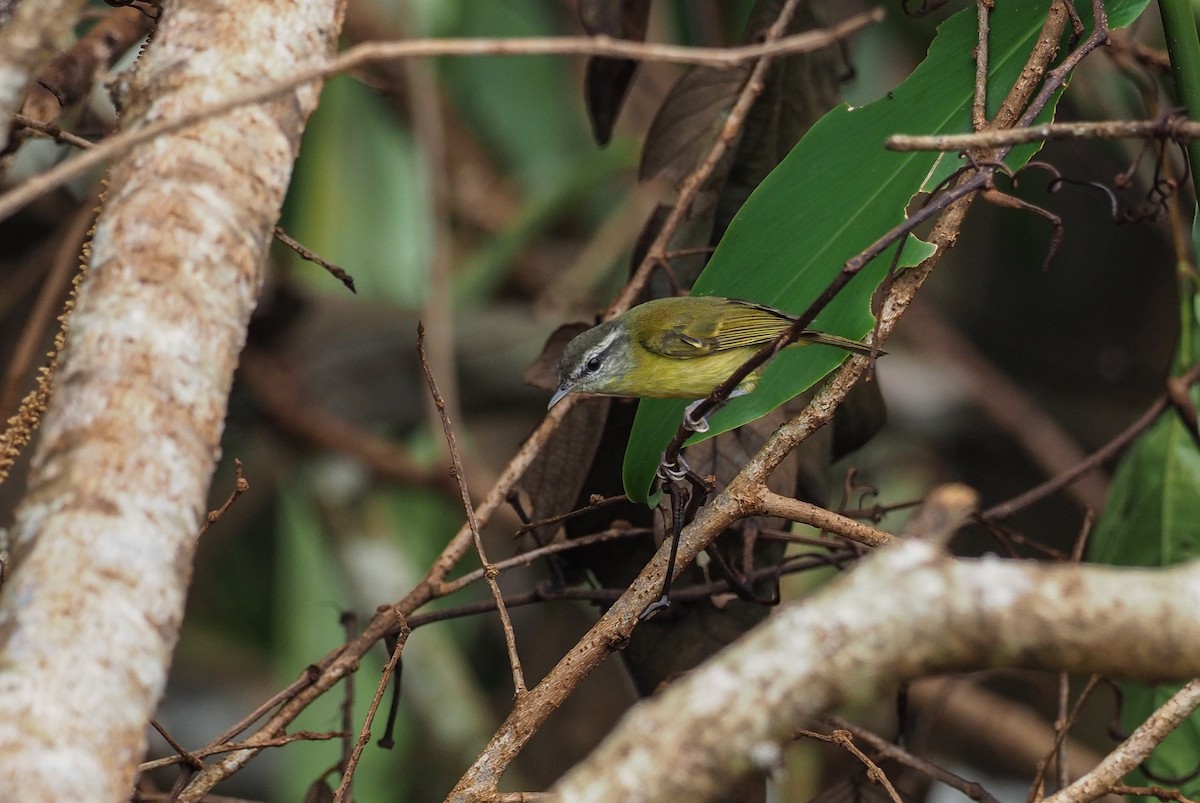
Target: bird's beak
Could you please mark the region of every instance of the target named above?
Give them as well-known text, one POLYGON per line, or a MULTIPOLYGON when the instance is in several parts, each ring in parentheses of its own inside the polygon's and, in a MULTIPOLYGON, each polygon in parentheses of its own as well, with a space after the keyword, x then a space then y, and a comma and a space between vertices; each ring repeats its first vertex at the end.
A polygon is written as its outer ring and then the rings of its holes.
POLYGON ((547 409, 550 409, 564 397, 572 391, 572 387, 569 383, 565 382, 555 391, 548 404, 547 409))

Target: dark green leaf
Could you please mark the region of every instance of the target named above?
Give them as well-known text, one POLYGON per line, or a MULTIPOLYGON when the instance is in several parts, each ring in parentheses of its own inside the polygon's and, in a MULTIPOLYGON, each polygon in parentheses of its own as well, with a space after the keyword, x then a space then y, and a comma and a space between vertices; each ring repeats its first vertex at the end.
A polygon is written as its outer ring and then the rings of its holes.
MULTIPOLYGON (((935 173, 947 174, 957 167, 957 156, 922 153, 895 153, 884 150, 883 143, 893 133, 944 133, 969 131, 974 78, 975 12, 971 9, 948 19, 941 27, 925 61, 890 95, 858 110, 843 106, 826 114, 756 190, 733 221, 693 291, 697 294, 742 297, 797 313, 805 309, 837 275, 845 262, 903 220, 908 203, 935 173)), ((708 438, 758 417, 814 385, 846 358, 831 348, 810 347, 784 351, 767 368, 756 393, 733 401, 710 419, 708 438)), ((1020 73, 1046 17, 1043 3, 999 3, 991 16, 989 106, 996 107, 1020 73)), ((632 499, 645 500, 660 456, 679 424, 683 402, 643 400, 625 461, 625 488, 632 499)), ((892 261, 894 247, 861 272, 817 318, 814 327, 851 338, 863 338, 873 325, 869 302, 892 261)), ((1142 0, 1110 4, 1110 25, 1128 24, 1146 4, 1142 0)), ((931 253, 930 246, 911 240, 899 265, 912 266, 931 253)), ((1010 156, 1009 165, 1016 168, 1035 151, 1028 149, 1010 156)))

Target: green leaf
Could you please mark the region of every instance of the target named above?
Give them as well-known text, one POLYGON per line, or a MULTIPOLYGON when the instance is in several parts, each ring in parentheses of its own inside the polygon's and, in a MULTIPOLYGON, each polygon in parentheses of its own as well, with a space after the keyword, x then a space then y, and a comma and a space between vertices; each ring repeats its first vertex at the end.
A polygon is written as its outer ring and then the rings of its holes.
POLYGON ((1134 445, 1118 466, 1108 502, 1091 538, 1090 556, 1093 561, 1115 565, 1140 566, 1168 566, 1200 557, 1200 451, 1174 410, 1168 410, 1134 445))
MULTIPOLYGON (((844 263, 900 223, 913 196, 959 166, 956 155, 888 152, 882 143, 894 133, 968 133, 974 81, 975 11, 958 13, 941 25, 927 57, 906 81, 886 97, 861 108, 838 107, 823 117, 745 202, 692 291, 696 294, 745 298, 796 313, 803 311, 838 274, 844 263)), ((811 347, 783 351, 768 366, 756 392, 732 402, 710 418, 709 438, 761 416, 813 386, 847 357, 829 348, 811 347)), ((999 3, 991 15, 989 105, 993 112, 1021 71, 1045 20, 1045 3, 999 3)), ((660 456, 679 425, 684 402, 644 399, 640 405, 624 463, 624 486, 631 499, 645 502, 660 456)), ((863 338, 874 325, 869 303, 892 261, 894 247, 861 271, 814 321, 815 328, 852 338, 863 338)), ((1143 0, 1109 4, 1110 27, 1128 24, 1148 4, 1143 0)), ((911 239, 898 266, 913 266, 932 253, 932 247, 911 239)), ((1007 163, 1015 170, 1037 151, 1034 146, 1013 152, 1007 163)))

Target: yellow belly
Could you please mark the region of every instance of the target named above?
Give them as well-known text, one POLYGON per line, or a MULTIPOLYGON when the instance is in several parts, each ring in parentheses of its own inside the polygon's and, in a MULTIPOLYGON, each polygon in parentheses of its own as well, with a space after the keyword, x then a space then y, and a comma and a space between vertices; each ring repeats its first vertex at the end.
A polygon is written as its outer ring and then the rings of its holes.
MULTIPOLYGON (((683 359, 667 357, 647 352, 641 355, 641 362, 636 371, 638 375, 636 381, 631 378, 628 386, 612 389, 616 394, 650 398, 702 399, 708 396, 720 384, 730 377, 734 371, 756 353, 756 348, 722 350, 708 355, 683 359)), ((761 370, 756 370, 738 385, 738 389, 746 393, 753 391, 757 383, 761 370)))

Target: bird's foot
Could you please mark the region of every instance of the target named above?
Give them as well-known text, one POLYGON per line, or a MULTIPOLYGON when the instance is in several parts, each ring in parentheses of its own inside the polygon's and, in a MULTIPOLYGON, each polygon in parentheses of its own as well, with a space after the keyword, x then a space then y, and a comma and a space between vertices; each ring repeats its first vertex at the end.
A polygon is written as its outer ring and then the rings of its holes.
POLYGON ((688 405, 685 411, 683 419, 683 426, 687 429, 694 432, 701 433, 708 432, 709 426, 706 417, 702 416, 697 419, 694 415, 695 410, 707 400, 699 400, 688 405))
POLYGON ((656 477, 663 481, 679 482, 685 479, 691 471, 690 467, 683 458, 682 456, 677 456, 674 462, 670 464, 665 463, 666 454, 664 453, 656 470, 656 477))
POLYGON ((653 617, 659 611, 670 607, 671 603, 665 592, 659 599, 649 604, 642 612, 639 616, 640 620, 645 621, 653 617))

